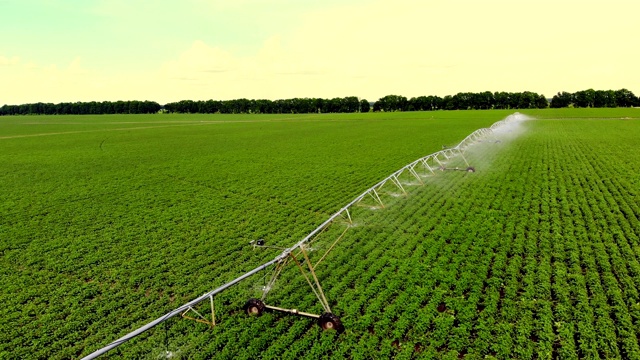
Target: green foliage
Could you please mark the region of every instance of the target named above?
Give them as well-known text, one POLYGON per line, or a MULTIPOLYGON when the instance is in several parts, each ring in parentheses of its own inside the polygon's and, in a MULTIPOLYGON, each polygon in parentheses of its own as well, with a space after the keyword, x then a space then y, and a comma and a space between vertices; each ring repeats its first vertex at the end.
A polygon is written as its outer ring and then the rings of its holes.
POLYGON ((564 92, 560 92, 552 98, 550 108, 559 108, 572 106, 583 108, 623 107, 640 106, 640 98, 636 97, 632 92, 626 89, 621 89, 616 91, 612 90, 598 90, 588 89, 572 93, 564 92))
MULTIPOLYGON (((247 241, 262 237, 275 246, 292 244, 365 189, 403 165, 505 117, 510 111, 461 111, 297 116, 181 115, 114 117, 0 118, 0 181, 6 191, 0 192, 0 302, 0 356, 4 358, 76 358, 86 354, 278 254, 251 250, 247 241)), ((637 109, 549 109, 526 112, 539 119, 524 123, 525 133, 507 142, 478 144, 465 155, 478 172, 442 172, 423 178, 424 186, 405 183, 409 195, 383 194, 385 209, 354 208, 355 224, 317 270, 333 311, 340 316, 347 330, 340 336, 319 330, 313 320, 275 313, 251 319, 236 311, 264 280, 259 276, 215 298, 219 326, 214 328, 177 318, 114 350, 112 356, 127 358, 158 357, 170 350, 177 358, 486 358, 640 358, 637 339, 640 316, 640 234, 637 163, 640 130, 637 109)), ((267 302, 316 313, 322 310, 295 268, 282 274, 267 302)), ((345 227, 336 222, 314 246, 333 240, 345 227)), ((206 314, 208 303, 197 309, 206 314)))
POLYGON ((521 93, 517 92, 513 93, 501 92, 492 93, 488 91, 478 93, 462 92, 453 95, 448 95, 443 98, 436 96, 421 96, 408 99, 406 97, 397 95, 388 95, 379 99, 373 106, 373 111, 383 111, 387 112, 396 111, 413 111, 452 110, 509 109, 543 109, 548 107, 548 102, 543 95, 527 91, 521 93))
POLYGON ((37 103, 17 105, 5 105, 0 108, 0 116, 7 115, 78 115, 101 114, 151 114, 159 112, 161 107, 158 103, 150 101, 107 101, 99 102, 93 101, 91 102, 59 103, 58 104, 48 103, 37 103))
POLYGON ((363 99, 359 101, 357 97, 351 96, 351 97, 326 99, 318 98, 302 98, 282 99, 273 101, 264 99, 254 100, 245 99, 225 100, 214 100, 200 101, 186 100, 165 104, 163 108, 167 111, 173 113, 230 114, 292 114, 315 113, 343 113, 368 112, 368 108, 360 109, 361 105, 368 102, 363 99))

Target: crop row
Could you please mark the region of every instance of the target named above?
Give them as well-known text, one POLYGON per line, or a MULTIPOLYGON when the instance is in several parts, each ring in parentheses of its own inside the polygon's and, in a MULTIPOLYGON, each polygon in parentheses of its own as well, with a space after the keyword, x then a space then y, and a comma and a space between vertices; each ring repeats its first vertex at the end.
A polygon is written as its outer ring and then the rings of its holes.
MULTIPOLYGON (((616 152, 603 141, 600 147, 572 136, 583 124, 570 121, 540 121, 527 124, 528 132, 513 141, 476 148, 467 155, 477 164, 478 173, 441 173, 425 179, 425 187, 411 187, 408 196, 395 198, 386 209, 360 211, 354 226, 318 270, 334 312, 340 314, 348 331, 337 337, 320 331, 311 321, 271 312, 256 320, 232 313, 221 327, 205 335, 195 335, 187 328, 184 333, 203 340, 172 345, 191 357, 289 358, 327 356, 358 358, 383 357, 412 358, 581 358, 638 358, 639 309, 638 291, 640 283, 637 190, 626 185, 636 180, 623 170, 634 157, 619 147, 616 152)), ((319 312, 321 307, 296 269, 282 275, 279 284, 267 298, 268 303, 319 312)), ((583 131, 582 137, 608 136, 610 141, 617 139, 616 123, 597 122, 597 131, 583 131)), ((336 223, 324 242, 339 234, 345 225, 336 223)), ((240 305, 250 292, 238 290, 235 302, 240 305)))
MULTIPOLYGON (((447 358, 638 358, 640 325, 640 208, 637 201, 640 180, 634 169, 640 155, 628 150, 639 144, 637 123, 621 120, 538 120, 525 123, 523 135, 506 134, 501 143, 479 143, 465 155, 478 172, 441 172, 423 178, 424 186, 403 178, 407 196, 390 187, 384 196, 385 208, 375 210, 365 206, 353 209, 354 224, 316 270, 334 312, 340 316, 347 330, 341 335, 322 331, 309 319, 269 312, 258 318, 246 317, 240 309, 248 298, 260 295, 271 268, 215 298, 217 327, 175 318, 108 354, 115 357, 138 358, 172 354, 179 358, 447 358)), ((33 209, 14 198, 20 212, 3 220, 3 297, 11 306, 3 310, 0 358, 73 358, 86 354, 163 313, 279 254, 279 250, 252 250, 247 240, 263 236, 270 245, 289 246, 326 218, 328 210, 352 198, 351 188, 374 183, 391 168, 392 159, 378 159, 344 175, 342 160, 332 165, 336 172, 308 167, 295 147, 279 146, 273 165, 254 166, 248 153, 239 152, 226 169, 239 172, 229 180, 211 181, 201 143, 192 139, 198 145, 185 151, 195 156, 188 175, 175 159, 147 169, 147 174, 131 183, 109 182, 112 177, 93 179, 107 188, 87 186, 81 207, 61 206, 52 209, 35 195, 33 209), (277 167, 291 160, 295 169, 278 175, 277 167), (336 190, 327 195, 327 185, 314 185, 321 176, 336 190), (294 183, 309 184, 304 197, 294 183), (269 192, 248 174, 268 183, 269 192), (63 219, 68 221, 68 231, 61 228, 63 219), (32 235, 20 229, 37 229, 32 235)), ((323 310, 296 267, 288 266, 266 298, 266 303, 318 313, 323 310)), ((348 225, 337 221, 312 243, 311 259, 316 261, 348 225)), ((68 193, 52 185, 45 190, 62 202, 77 199, 81 189, 68 193)), ((207 301, 196 309, 209 317, 207 301)), ((270 136, 287 137, 292 133, 274 131, 270 136)), ((120 174, 113 163, 105 163, 115 175, 120 174)))

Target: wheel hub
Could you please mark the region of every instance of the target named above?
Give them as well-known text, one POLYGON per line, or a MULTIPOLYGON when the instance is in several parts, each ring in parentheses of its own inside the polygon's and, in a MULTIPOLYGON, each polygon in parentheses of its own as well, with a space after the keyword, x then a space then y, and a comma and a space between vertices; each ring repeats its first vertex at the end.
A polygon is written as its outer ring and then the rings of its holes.
POLYGON ((330 322, 325 323, 325 329, 333 329, 334 327, 334 326, 333 322, 332 322, 328 321, 330 322))

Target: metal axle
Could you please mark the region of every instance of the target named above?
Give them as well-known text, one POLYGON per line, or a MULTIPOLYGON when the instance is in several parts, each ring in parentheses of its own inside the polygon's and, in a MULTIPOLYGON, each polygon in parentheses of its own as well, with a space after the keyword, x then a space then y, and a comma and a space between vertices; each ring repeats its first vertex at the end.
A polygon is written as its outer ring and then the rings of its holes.
POLYGON ((319 319, 320 315, 303 312, 296 309, 287 309, 274 306, 268 305, 265 304, 265 308, 276 311, 288 313, 312 318, 319 319))

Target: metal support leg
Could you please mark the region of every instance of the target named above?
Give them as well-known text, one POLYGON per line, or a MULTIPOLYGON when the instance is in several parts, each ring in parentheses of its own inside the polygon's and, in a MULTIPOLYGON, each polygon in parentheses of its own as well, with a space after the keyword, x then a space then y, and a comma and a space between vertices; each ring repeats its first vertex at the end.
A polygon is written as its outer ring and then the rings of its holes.
POLYGON ((325 308, 328 313, 331 313, 331 308, 330 310, 329 304, 325 296, 319 281, 314 270, 313 266, 312 266, 307 254, 304 250, 304 245, 299 248, 301 249, 307 263, 309 269, 315 281, 318 291, 320 294, 324 302, 325 308))
POLYGON ((348 208, 346 209, 345 210, 346 213, 350 224, 353 224, 353 220, 352 219, 348 208))
POLYGON ((212 327, 215 325, 215 320, 216 319, 212 318, 212 321, 207 320, 205 317, 192 307, 188 307, 185 311, 180 314, 183 318, 206 324, 212 327), (194 313, 199 317, 195 317, 189 316, 187 315, 190 311, 194 313))
POLYGON ((349 225, 352 225, 353 223, 353 221, 351 217, 350 213, 348 209, 345 209, 343 213, 342 211, 340 214, 341 218, 345 220, 349 225))
POLYGON ((215 322, 215 310, 214 305, 213 296, 210 296, 210 303, 211 307, 212 321, 211 323, 212 327, 216 325, 215 322))
POLYGON ((431 167, 426 160, 422 159, 424 160, 421 161, 424 167, 431 172, 432 175, 435 175, 435 173, 431 167))
POLYGON ((332 244, 329 248, 323 255, 316 263, 313 267, 314 270, 320 263, 320 262, 324 260, 324 259, 327 255, 333 248, 337 243, 338 241, 342 239, 342 238, 346 233, 349 228, 347 227, 342 233, 332 244))
POLYGON ((463 152, 460 150, 458 150, 460 155, 464 161, 467 166, 470 166, 468 162, 464 156, 463 152))
POLYGON ((286 258, 279 262, 278 262, 270 280, 263 290, 263 293, 261 297, 261 301, 264 301, 267 295, 267 294, 272 288, 277 278, 286 264, 290 258, 286 258))
POLYGON ((402 191, 404 195, 407 195, 407 193, 401 184, 396 176, 395 175, 391 178, 395 185, 402 191))
MULTIPOLYGON (((331 312, 329 306, 328 308, 328 304, 325 304, 324 299, 324 295, 320 295, 317 290, 312 283, 307 274, 298 260, 293 253, 290 253, 290 257, 291 256, 303 275, 306 281, 307 281, 313 292, 321 303, 326 312, 331 312)), ((306 259, 306 252, 302 251, 305 256, 306 259)), ((310 263, 309 266, 311 266, 310 263)))
POLYGON ((424 185, 424 183, 413 167, 412 167, 407 170, 418 180, 421 185, 424 185))
POLYGON ((377 201, 383 209, 384 207, 384 205, 379 196, 376 190, 374 189, 372 189, 369 193, 369 195, 373 197, 375 201, 377 201), (373 191, 373 195, 372 193, 373 191))

